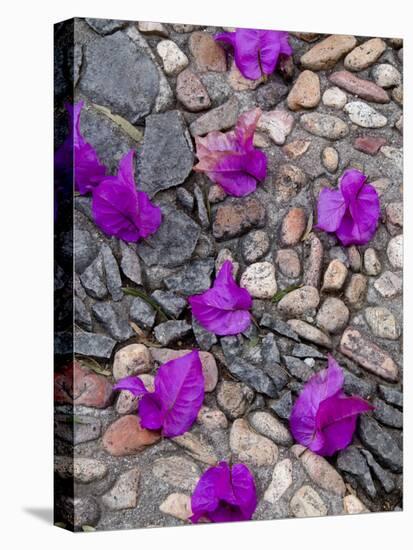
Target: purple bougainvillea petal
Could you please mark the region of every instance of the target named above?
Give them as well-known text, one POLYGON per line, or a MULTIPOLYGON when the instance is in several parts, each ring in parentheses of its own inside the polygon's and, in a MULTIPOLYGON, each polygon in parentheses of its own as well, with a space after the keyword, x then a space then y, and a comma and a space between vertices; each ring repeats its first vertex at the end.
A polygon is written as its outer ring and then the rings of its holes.
POLYGON ((98 156, 96 151, 90 143, 86 142, 80 130, 80 115, 84 104, 81 100, 73 106, 69 104, 65 105, 70 117, 70 125, 71 131, 68 139, 73 141, 73 157, 74 169, 75 189, 82 195, 92 191, 99 183, 106 173, 106 169, 104 165, 100 163, 98 156))
POLYGON ((344 246, 367 244, 376 232, 380 215, 380 203, 378 195, 374 187, 366 183, 367 177, 361 172, 357 170, 347 170, 342 177, 340 183, 340 189, 335 191, 324 189, 320 192, 318 203, 318 224, 314 227, 330 232, 335 232, 337 237, 344 246))
POLYGON ((191 499, 191 507, 194 515, 190 518, 193 523, 197 523, 201 517, 213 522, 222 522, 250 520, 255 510, 257 503, 255 481, 249 469, 244 464, 236 464, 231 467, 225 462, 220 462, 217 466, 207 469, 199 480, 191 499))
POLYGON ((131 392, 134 396, 138 396, 145 395, 148 391, 145 387, 141 379, 135 376, 130 376, 124 378, 120 380, 113 386, 113 390, 127 390, 131 392))
POLYGON ((143 428, 153 430, 158 430, 162 428, 164 418, 163 414, 162 405, 156 394, 157 393, 146 393, 142 398, 139 403, 138 408, 140 419, 140 423, 143 428))
POLYGON ((167 437, 174 437, 185 433, 193 424, 202 405, 204 397, 204 380, 201 361, 200 360, 198 351, 194 351, 186 355, 163 364, 158 371, 155 380, 155 393, 161 404, 163 412, 162 427, 163 434, 167 437))
POLYGON ((329 232, 333 232, 337 230, 340 225, 346 210, 346 203, 340 191, 332 190, 327 188, 323 188, 320 193, 317 206, 318 220, 316 228, 329 232))
POLYGON ((110 176, 103 179, 93 193, 92 211, 95 222, 106 234, 117 237, 129 242, 135 242, 155 232, 158 228, 162 219, 161 210, 151 203, 146 193, 136 190, 133 169, 133 158, 134 154, 132 150, 121 159, 117 176, 110 176))
POLYGON ((194 167, 194 171, 206 173, 212 182, 219 184, 228 194, 235 196, 245 196, 256 190, 257 182, 265 180, 267 168, 267 158, 265 153, 254 148, 253 139, 256 126, 261 114, 261 110, 257 108, 247 112, 240 116, 234 131, 223 133, 215 131, 202 138, 196 137, 196 151, 199 161, 194 167))
POLYGON ((232 263, 227 260, 222 266, 217 276, 212 288, 201 294, 189 297, 188 299, 194 316, 201 325, 209 331, 219 335, 227 335, 238 334, 246 330, 251 325, 251 317, 248 310, 252 307, 252 298, 248 291, 239 287, 233 278, 232 273, 232 263))
POLYGON ((348 205, 357 195, 367 180, 367 176, 364 175, 361 171, 354 169, 350 169, 345 171, 340 181, 340 190, 343 197, 348 205))
POLYGON ((287 55, 292 55, 292 49, 288 42, 288 33, 279 31, 269 31, 254 29, 236 29, 235 32, 222 33, 215 35, 215 40, 223 41, 231 45, 234 49, 234 57, 236 65, 245 78, 254 80, 258 79, 264 75, 269 75, 276 69, 280 54, 287 55))
POLYGON ((307 383, 293 406, 290 418, 290 427, 293 437, 300 443, 315 452, 322 455, 330 455, 341 449, 345 448, 351 441, 355 428, 357 416, 363 412, 371 410, 372 406, 367 402, 358 397, 348 397, 343 393, 344 375, 342 370, 330 355, 328 361, 328 368, 314 375, 307 383))

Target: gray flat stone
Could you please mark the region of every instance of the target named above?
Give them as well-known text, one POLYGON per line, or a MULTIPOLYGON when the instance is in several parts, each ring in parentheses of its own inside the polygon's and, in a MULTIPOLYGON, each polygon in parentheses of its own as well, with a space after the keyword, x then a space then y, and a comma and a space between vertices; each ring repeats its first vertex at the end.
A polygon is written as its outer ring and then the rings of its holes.
POLYGON ((366 415, 362 415, 360 419, 359 429, 358 431, 361 440, 368 449, 372 452, 379 462, 388 467, 395 472, 399 472, 402 470, 403 460, 403 454, 396 442, 387 431, 378 424, 376 420, 366 415))
POLYGON ((84 332, 75 332, 74 347, 75 353, 88 356, 92 356, 100 358, 110 358, 113 350, 116 344, 115 340, 107 336, 100 334, 84 332))
POLYGON ((168 289, 182 294, 187 296, 201 293, 210 288, 211 284, 211 275, 214 268, 214 261, 211 257, 210 259, 200 260, 195 261, 189 264, 181 271, 164 279, 164 283, 168 289))

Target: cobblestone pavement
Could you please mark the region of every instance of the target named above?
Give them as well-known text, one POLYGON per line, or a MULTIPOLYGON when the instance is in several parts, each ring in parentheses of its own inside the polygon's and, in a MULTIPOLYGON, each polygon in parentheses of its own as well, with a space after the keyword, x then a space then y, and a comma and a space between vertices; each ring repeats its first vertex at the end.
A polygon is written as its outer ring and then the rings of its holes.
MULTIPOLYGON (((254 473, 260 501, 254 519, 314 516, 402 509, 402 157, 402 40, 290 33, 294 61, 284 79, 276 72, 265 82, 244 80, 232 62, 232 55, 211 39, 222 28, 86 19, 75 20, 75 100, 85 100, 80 129, 113 174, 121 157, 132 148, 137 154, 136 181, 162 209, 165 219, 159 231, 142 244, 128 244, 106 237, 92 222, 90 197, 76 197, 74 214, 76 354, 75 418, 71 422, 71 398, 58 375, 56 382, 56 470, 58 487, 64 492, 75 477, 74 496, 61 496, 62 522, 70 522, 70 508, 75 497, 75 529, 88 525, 99 530, 184 524, 190 514, 189 497, 202 471, 218 460, 244 461, 254 473), (159 363, 194 347, 201 348, 207 393, 196 424, 185 435, 169 440, 137 428, 135 417, 136 403, 126 392, 112 393, 113 381, 136 372, 150 383, 159 363), (329 350, 345 370, 345 391, 363 396, 376 405, 373 412, 361 417, 352 446, 326 460, 292 441, 288 426, 290 409, 305 380, 325 365, 329 350), (194 173, 194 136, 233 127, 240 113, 257 106, 264 110, 254 140, 268 155, 268 174, 254 194, 240 199, 228 197, 204 175, 194 173), (361 168, 380 195, 381 219, 376 235, 367 246, 343 248, 334 236, 311 230, 317 196, 323 187, 334 187, 346 167, 361 168), (254 300, 253 313, 257 324, 240 336, 218 338, 202 329, 192 318, 185 297, 209 288, 217 268, 228 257, 238 266, 237 280, 246 279, 254 300), (123 293, 124 286, 139 289, 161 306, 164 315, 140 298, 123 293), (277 292, 301 285, 276 303, 269 298, 277 292)), ((64 334, 57 334, 57 345, 64 347, 64 334)))

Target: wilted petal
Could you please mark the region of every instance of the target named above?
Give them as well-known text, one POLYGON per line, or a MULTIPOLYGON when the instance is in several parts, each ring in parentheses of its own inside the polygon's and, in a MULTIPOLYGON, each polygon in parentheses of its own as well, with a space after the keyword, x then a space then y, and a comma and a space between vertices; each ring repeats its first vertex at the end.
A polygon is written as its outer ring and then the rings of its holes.
POLYGON ((367 179, 367 177, 361 171, 354 169, 350 169, 345 171, 340 181, 340 190, 347 204, 348 204, 357 197, 357 195, 363 186, 367 179))
POLYGON ((239 287, 236 283, 232 276, 232 263, 226 260, 217 276, 212 288, 199 295, 192 296, 188 298, 193 314, 199 323, 209 331, 219 335, 226 335, 237 334, 247 329, 251 322, 251 317, 249 311, 252 305, 252 299, 248 291, 239 287))
POLYGON ((163 364, 158 371, 155 380, 155 393, 164 411, 162 421, 162 433, 167 437, 174 437, 185 433, 192 425, 196 419, 204 398, 204 380, 201 362, 197 350, 186 355, 163 364))
POLYGON ((346 210, 346 203, 340 191, 323 188, 320 193, 317 206, 317 214, 318 216, 316 228, 329 232, 333 232, 337 230, 340 225, 346 210))
POLYGON ((231 45, 234 46, 235 42, 235 37, 236 33, 234 32, 225 32, 221 33, 217 33, 215 36, 214 34, 214 39, 217 41, 222 41, 231 45))
POLYGON ((240 146, 246 149, 250 149, 253 148, 253 139, 256 127, 259 120, 262 114, 261 109, 256 108, 242 114, 239 118, 236 125, 235 132, 236 138, 240 146))

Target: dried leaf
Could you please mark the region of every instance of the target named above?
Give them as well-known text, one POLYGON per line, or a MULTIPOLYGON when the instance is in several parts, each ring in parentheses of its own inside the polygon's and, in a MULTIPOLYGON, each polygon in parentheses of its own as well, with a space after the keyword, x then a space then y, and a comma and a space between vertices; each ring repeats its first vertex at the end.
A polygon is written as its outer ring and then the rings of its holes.
POLYGON ((289 293, 302 287, 303 285, 301 284, 299 285, 292 285, 284 289, 277 292, 272 298, 272 302, 277 303, 285 296, 289 293))
POLYGON ((88 525, 83 525, 82 528, 83 531, 86 532, 92 532, 96 531, 96 528, 92 526, 88 525))
POLYGON ((112 121, 116 124, 131 138, 138 143, 141 143, 143 140, 143 132, 134 126, 124 118, 118 115, 113 114, 108 108, 97 104, 92 104, 95 109, 103 114, 112 121))
POLYGON ((313 225, 313 212, 311 211, 309 216, 308 219, 306 229, 301 240, 302 241, 303 241, 307 240, 312 231, 313 225))
POLYGON ((164 320, 172 319, 172 317, 167 315, 165 311, 162 308, 153 298, 149 297, 146 293, 135 288, 129 287, 123 287, 122 289, 124 293, 132 296, 141 298, 155 309, 160 315, 164 320))

